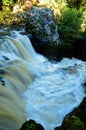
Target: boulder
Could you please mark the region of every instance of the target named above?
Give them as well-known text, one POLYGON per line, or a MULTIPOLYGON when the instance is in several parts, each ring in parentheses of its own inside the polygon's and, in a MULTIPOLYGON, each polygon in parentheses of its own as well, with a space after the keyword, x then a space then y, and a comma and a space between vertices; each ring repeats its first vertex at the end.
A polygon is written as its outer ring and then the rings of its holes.
POLYGON ((36 123, 35 121, 30 119, 30 120, 25 122, 22 126, 20 130, 44 130, 44 129, 41 124, 36 123))
POLYGON ((30 10, 18 15, 20 20, 24 22, 22 23, 25 23, 25 27, 28 33, 32 34, 33 39, 37 40, 40 43, 58 44, 59 42, 58 26, 56 25, 53 13, 51 10, 51 9, 44 7, 40 8, 36 7, 32 7, 30 10))

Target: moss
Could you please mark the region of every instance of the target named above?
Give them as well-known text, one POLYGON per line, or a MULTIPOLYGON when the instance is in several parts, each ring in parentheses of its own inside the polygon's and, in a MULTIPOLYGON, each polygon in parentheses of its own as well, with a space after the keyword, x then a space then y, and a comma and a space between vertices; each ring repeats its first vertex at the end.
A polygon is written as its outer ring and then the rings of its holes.
POLYGON ((65 117, 64 122, 63 120, 62 126, 55 128, 55 130, 86 130, 86 99, 85 97, 82 103, 81 103, 79 107, 75 109, 75 110, 65 117))
POLYGON ((42 127, 43 126, 37 123, 33 120, 29 119, 31 120, 27 121, 23 124, 21 129, 19 130, 44 130, 44 128, 42 127))
POLYGON ((74 130, 84 130, 85 126, 85 125, 78 116, 74 116, 74 114, 71 118, 73 123, 73 126, 74 130))

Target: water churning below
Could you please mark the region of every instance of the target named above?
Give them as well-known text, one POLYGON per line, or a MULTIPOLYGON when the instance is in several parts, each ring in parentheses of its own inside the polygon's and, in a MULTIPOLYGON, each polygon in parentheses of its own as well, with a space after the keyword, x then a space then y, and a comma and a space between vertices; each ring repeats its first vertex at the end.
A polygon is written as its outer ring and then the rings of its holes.
MULTIPOLYGON (((60 126, 65 116, 78 106, 86 95, 85 94, 85 88, 83 87, 83 83, 86 82, 86 62, 73 58, 72 59, 62 58, 64 59, 60 62, 50 62, 44 57, 43 56, 36 53, 31 44, 29 39, 24 35, 18 34, 20 33, 16 31, 12 31, 9 35, 2 36, 0 40, 0 130, 18 130, 25 121, 26 120, 32 119, 42 124, 45 129, 46 130, 54 130, 55 126, 60 126)), ((5 33, 5 30, 2 30, 0 33, 4 32, 5 33)))
MULTIPOLYGON (((36 64, 36 68, 35 68, 37 73, 37 77, 35 80, 29 87, 25 94, 27 106, 26 104, 26 115, 28 120, 31 119, 33 119, 40 123, 44 126, 45 130, 54 130, 55 127, 61 125, 63 120, 65 116, 66 115, 79 105, 82 100, 85 96, 85 91, 83 85, 86 79, 86 63, 76 59, 68 59, 64 58, 61 62, 55 63, 51 63, 47 61, 44 62, 40 64, 41 63, 36 64)), ((30 67, 34 68, 35 66, 34 64, 33 66, 30 67)))

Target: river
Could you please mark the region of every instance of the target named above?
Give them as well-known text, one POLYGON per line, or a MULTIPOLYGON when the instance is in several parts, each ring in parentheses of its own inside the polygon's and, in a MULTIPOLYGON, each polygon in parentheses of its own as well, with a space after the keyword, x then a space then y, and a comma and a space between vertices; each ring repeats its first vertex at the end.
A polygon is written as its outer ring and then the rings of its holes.
POLYGON ((51 62, 46 58, 40 54, 36 53, 29 39, 26 35, 22 35, 20 31, 10 31, 7 35, 6 29, 4 29, 0 31, 0 83, 0 130, 18 130, 25 121, 26 120, 32 119, 36 121, 37 122, 42 124, 45 130, 54 130, 55 127, 61 125, 63 120, 65 116, 71 112, 75 108, 79 106, 83 99, 86 95, 85 93, 85 89, 83 85, 86 81, 86 62, 84 62, 75 58, 70 59, 66 58, 64 58, 59 62, 51 62))

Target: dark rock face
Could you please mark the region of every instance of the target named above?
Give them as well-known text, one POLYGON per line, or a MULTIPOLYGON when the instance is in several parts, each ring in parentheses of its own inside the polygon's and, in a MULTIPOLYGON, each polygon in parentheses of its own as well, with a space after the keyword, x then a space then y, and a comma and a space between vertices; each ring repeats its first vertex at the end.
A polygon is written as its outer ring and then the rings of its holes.
POLYGON ((85 39, 81 38, 82 39, 78 38, 77 38, 74 43, 73 43, 71 48, 73 49, 72 52, 73 57, 86 61, 86 37, 85 39))
POLYGON ((77 108, 67 116, 65 118, 62 124, 63 125, 54 129, 57 130, 86 130, 86 98, 84 98, 83 102, 82 102, 78 108, 77 108))
POLYGON ((3 78, 0 77, 0 84, 4 86, 5 86, 5 80, 4 82, 3 78))
POLYGON ((23 124, 21 129, 19 130, 44 130, 44 128, 42 127, 43 126, 37 123, 33 120, 28 120, 30 121, 27 121, 23 124))
POLYGON ((40 44, 40 42, 43 43, 49 43, 54 44, 52 43, 58 44, 59 42, 58 26, 57 26, 55 22, 53 13, 52 12, 49 8, 44 8, 32 7, 30 10, 19 15, 19 17, 25 24, 26 29, 28 33, 32 34, 32 35, 34 39, 39 41, 40 44))

